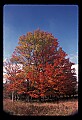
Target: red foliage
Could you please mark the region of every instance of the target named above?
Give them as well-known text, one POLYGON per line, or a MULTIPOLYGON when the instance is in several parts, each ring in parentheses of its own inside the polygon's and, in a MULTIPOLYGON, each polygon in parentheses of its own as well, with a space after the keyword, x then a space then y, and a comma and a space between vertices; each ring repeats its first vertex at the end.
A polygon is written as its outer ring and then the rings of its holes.
POLYGON ((16 93, 20 93, 24 92, 27 93, 32 97, 37 98, 41 96, 44 96, 54 94, 52 95, 59 94, 71 94, 74 90, 75 92, 76 80, 75 73, 74 69, 71 69, 71 66, 74 64, 69 61, 70 60, 65 58, 67 55, 62 49, 61 47, 58 47, 58 42, 56 38, 51 34, 50 33, 38 30, 37 30, 33 32, 35 33, 28 32, 26 36, 21 36, 19 40, 19 46, 17 46, 12 56, 11 61, 14 62, 23 64, 23 72, 20 71, 22 70, 15 70, 12 68, 9 73, 10 75, 8 79, 10 80, 11 84, 9 84, 9 89, 14 91, 14 90, 18 92, 16 93), (26 78, 28 81, 28 85, 25 81, 26 78), (25 72, 25 77, 24 75, 25 72))

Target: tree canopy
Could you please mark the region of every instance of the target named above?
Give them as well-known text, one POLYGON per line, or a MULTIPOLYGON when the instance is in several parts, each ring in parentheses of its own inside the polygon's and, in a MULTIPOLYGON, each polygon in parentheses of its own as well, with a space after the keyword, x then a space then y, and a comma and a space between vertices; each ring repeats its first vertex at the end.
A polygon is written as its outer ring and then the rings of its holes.
POLYGON ((28 32, 26 35, 22 35, 19 39, 18 45, 15 49, 13 53, 9 63, 6 64, 8 64, 6 68, 8 74, 8 78, 10 81, 9 85, 8 83, 8 87, 11 91, 11 87, 15 93, 20 94, 24 93, 28 95, 26 96, 30 96, 33 98, 39 98, 49 96, 51 95, 54 96, 69 94, 74 94, 76 90, 76 85, 77 83, 75 69, 70 67, 75 64, 71 62, 70 62, 69 58, 66 58, 67 54, 63 50, 61 46, 60 48, 57 38, 56 38, 50 33, 43 31, 42 31, 39 29, 32 32, 28 32), (15 71, 11 66, 9 67, 10 64, 14 64, 15 66, 15 71), (21 70, 17 67, 19 63, 21 66, 22 64, 22 70, 21 70))

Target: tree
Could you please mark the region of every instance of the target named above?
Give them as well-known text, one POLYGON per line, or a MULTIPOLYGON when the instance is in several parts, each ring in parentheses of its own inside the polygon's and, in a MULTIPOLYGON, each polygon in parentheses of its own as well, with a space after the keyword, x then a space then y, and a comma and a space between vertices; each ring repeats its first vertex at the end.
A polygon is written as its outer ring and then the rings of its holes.
POLYGON ((25 91, 25 93, 34 98, 39 98, 52 95, 55 96, 57 96, 61 94, 72 94, 75 90, 76 83, 75 70, 70 68, 75 63, 70 62, 68 58, 66 58, 67 55, 58 44, 59 44, 56 38, 50 33, 42 31, 39 29, 40 30, 36 30, 32 33, 33 32, 28 32, 27 34, 20 37, 19 40, 18 45, 12 55, 11 59, 12 63, 21 64, 24 66, 22 68, 25 75, 25 80, 26 78, 29 84, 27 87, 27 91, 25 91))
POLYGON ((14 98, 18 98, 17 97, 18 94, 22 94, 24 92, 26 92, 24 91, 28 88, 24 86, 27 84, 24 85, 25 81, 25 76, 22 69, 21 69, 19 64, 15 64, 14 62, 14 64, 9 60, 8 60, 3 64, 5 64, 4 67, 6 71, 6 77, 7 75, 6 80, 6 82, 4 86, 6 90, 6 92, 11 94, 11 98, 13 102, 14 98))

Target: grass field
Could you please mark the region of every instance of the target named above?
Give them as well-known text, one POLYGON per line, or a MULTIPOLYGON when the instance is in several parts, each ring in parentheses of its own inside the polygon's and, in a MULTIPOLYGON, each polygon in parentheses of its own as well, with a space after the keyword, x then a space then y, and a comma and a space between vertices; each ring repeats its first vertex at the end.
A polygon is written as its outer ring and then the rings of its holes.
POLYGON ((78 100, 76 99, 65 101, 61 101, 57 103, 58 102, 48 103, 36 103, 38 102, 34 103, 29 103, 20 101, 16 101, 12 102, 11 100, 7 99, 5 100, 3 100, 3 110, 11 115, 24 116, 68 116, 74 114, 77 110, 78 112, 78 100))

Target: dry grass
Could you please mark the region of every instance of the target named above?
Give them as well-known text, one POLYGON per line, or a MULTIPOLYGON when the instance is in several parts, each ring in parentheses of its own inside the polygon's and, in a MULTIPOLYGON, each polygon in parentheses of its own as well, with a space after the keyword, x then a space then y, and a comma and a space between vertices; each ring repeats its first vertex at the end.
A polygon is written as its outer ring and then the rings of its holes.
POLYGON ((3 110, 13 115, 18 115, 22 116, 20 115, 29 116, 67 116, 72 114, 76 111, 78 111, 78 100, 75 100, 63 101, 56 103, 58 102, 50 103, 27 103, 18 101, 17 103, 17 101, 11 102, 13 101, 6 99, 8 100, 3 100, 3 110))

